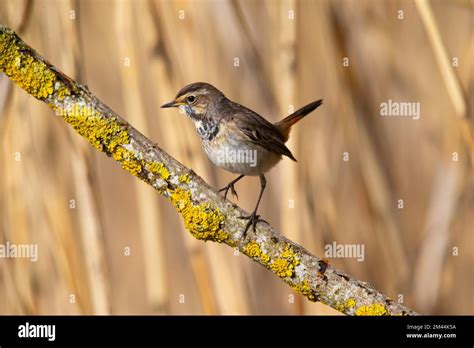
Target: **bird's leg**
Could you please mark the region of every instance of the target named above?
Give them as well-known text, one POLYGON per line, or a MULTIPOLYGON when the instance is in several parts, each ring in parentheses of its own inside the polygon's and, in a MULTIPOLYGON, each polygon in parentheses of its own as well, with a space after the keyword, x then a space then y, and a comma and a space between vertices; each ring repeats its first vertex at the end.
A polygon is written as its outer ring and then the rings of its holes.
POLYGON ((249 216, 244 216, 238 217, 242 219, 247 219, 249 220, 247 224, 243 233, 243 237, 245 238, 247 234, 247 232, 251 225, 253 226, 253 230, 255 233, 256 225, 259 222, 263 222, 268 223, 268 222, 262 219, 261 219, 259 215, 257 215, 257 210, 266 186, 266 180, 263 174, 262 174, 258 177, 260 177, 260 192, 255 209, 254 210, 249 216))
POLYGON ((246 175, 241 174, 243 175, 241 175, 227 184, 224 188, 218 190, 218 192, 220 192, 224 191, 224 197, 225 199, 230 188, 232 194, 238 199, 238 196, 236 191, 234 187, 235 182, 236 183, 246 175))

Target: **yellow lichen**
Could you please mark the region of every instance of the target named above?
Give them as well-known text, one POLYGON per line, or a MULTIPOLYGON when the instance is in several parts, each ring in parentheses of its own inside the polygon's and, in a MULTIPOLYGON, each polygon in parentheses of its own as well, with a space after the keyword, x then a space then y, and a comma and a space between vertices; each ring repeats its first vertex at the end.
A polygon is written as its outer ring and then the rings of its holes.
POLYGON ((122 147, 115 147, 112 153, 112 157, 117 161, 121 163, 123 169, 127 170, 129 172, 133 175, 136 176, 142 172, 142 166, 141 161, 138 160, 132 152, 122 147))
POLYGON ((105 118, 92 106, 72 102, 66 107, 62 107, 56 106, 55 109, 57 114, 62 117, 81 135, 94 147, 111 155, 116 161, 120 162, 123 168, 135 176, 141 173, 143 169, 142 167, 143 163, 135 156, 133 152, 123 147, 131 142, 127 132, 119 123, 115 118, 105 118))
POLYGON ((343 303, 338 303, 334 308, 339 311, 343 313, 346 313, 356 306, 357 303, 356 302, 353 298, 350 298, 343 303))
POLYGON ((137 158, 134 153, 123 146, 130 143, 130 139, 128 134, 124 127, 114 118, 106 118, 91 105, 84 105, 73 100, 65 107, 56 106, 55 109, 57 114, 62 117, 80 134, 94 147, 111 155, 116 161, 120 162, 123 168, 135 176, 143 172, 143 167, 146 166, 148 170, 157 175, 165 181, 170 177, 170 173, 162 163, 154 162, 146 162, 137 158))
POLYGON ((244 247, 243 251, 247 256, 260 259, 261 263, 265 265, 266 264, 270 261, 270 256, 262 251, 259 244, 255 241, 251 241, 244 247))
POLYGON ((72 102, 68 107, 55 107, 56 113, 63 118, 81 135, 93 146, 100 151, 105 151, 111 154, 115 152, 117 148, 130 142, 128 134, 120 125, 115 118, 104 118, 100 113, 91 106, 72 102))
POLYGON ((170 174, 168 170, 162 163, 156 162, 148 162, 150 163, 146 163, 147 168, 153 173, 157 175, 164 180, 167 180, 170 176, 170 174))
POLYGON ((0 35, 0 72, 3 72, 11 79, 28 93, 33 96, 39 99, 43 99, 52 94, 56 86, 62 97, 70 91, 57 81, 56 74, 43 62, 33 57, 30 51, 24 48, 22 43, 19 41, 11 30, 5 28, 1 28, 0 35))
POLYGON ((237 249, 238 243, 238 242, 232 239, 228 239, 226 242, 227 245, 233 248, 239 250, 237 249))
POLYGON ((142 172, 142 166, 135 160, 126 160, 121 162, 122 168, 126 170, 133 175, 136 176, 142 172))
POLYGON ((222 242, 229 239, 229 234, 225 232, 221 229, 224 217, 218 208, 213 208, 209 203, 203 203, 196 205, 192 203, 190 191, 177 188, 171 191, 170 199, 179 212, 182 214, 185 226, 195 238, 205 240, 212 240, 218 242, 222 242))
POLYGON ((286 259, 290 262, 295 266, 297 266, 300 262, 300 261, 297 255, 294 251, 292 246, 288 244, 287 244, 284 250, 281 255, 281 257, 286 259))
POLYGON ((188 174, 186 173, 187 174, 180 175, 178 179, 179 181, 179 182, 188 184, 190 183, 190 179, 188 174))
POLYGON ((270 256, 269 255, 262 252, 261 256, 260 254, 260 259, 263 264, 267 264, 270 260, 270 256))
POLYGON ((245 246, 243 252, 250 257, 259 257, 261 253, 261 250, 259 244, 254 241, 252 241, 245 246))
POLYGON ((71 93, 69 89, 65 86, 61 84, 60 83, 55 94, 58 98, 59 100, 63 100, 65 97, 70 95, 71 93))
POLYGON ((387 310, 386 308, 383 304, 377 303, 374 304, 360 307, 356 310, 355 314, 358 316, 380 316, 387 315, 387 310))
POLYGON ((293 264, 288 261, 287 259, 281 258, 276 258, 270 265, 270 269, 278 276, 283 278, 284 277, 291 277, 293 274, 293 268, 294 268, 293 264))
POLYGON ((340 312, 343 313, 345 313, 345 307, 344 303, 338 303, 334 306, 334 310, 335 309, 340 312))
POLYGON ((109 153, 113 153, 119 146, 130 143, 129 142, 129 137, 128 133, 124 130, 120 130, 119 132, 114 134, 114 135, 107 139, 103 139, 109 153))
POLYGON ((293 276, 295 267, 300 264, 300 260, 295 252, 291 246, 287 244, 281 254, 279 258, 275 259, 270 265, 270 269, 272 269, 277 276, 284 277, 289 277, 293 276))
POLYGON ((303 295, 309 299, 314 301, 316 298, 307 278, 300 283, 301 284, 296 284, 292 283, 290 284, 293 289, 297 292, 303 295))
POLYGON ((354 299, 351 298, 346 301, 346 306, 348 309, 352 309, 354 306, 355 308, 356 302, 354 299))
POLYGON ((127 150, 121 147, 117 147, 119 148, 116 148, 112 155, 115 160, 119 162, 121 162, 127 160, 129 156, 129 154, 127 150))

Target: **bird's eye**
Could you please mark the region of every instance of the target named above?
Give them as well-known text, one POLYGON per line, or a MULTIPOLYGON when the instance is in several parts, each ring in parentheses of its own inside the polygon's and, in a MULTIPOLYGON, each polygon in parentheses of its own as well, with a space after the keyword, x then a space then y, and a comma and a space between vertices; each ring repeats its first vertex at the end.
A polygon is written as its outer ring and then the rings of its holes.
POLYGON ((196 98, 194 95, 189 95, 189 97, 188 95, 186 99, 187 101, 187 102, 191 104, 195 102, 196 98))

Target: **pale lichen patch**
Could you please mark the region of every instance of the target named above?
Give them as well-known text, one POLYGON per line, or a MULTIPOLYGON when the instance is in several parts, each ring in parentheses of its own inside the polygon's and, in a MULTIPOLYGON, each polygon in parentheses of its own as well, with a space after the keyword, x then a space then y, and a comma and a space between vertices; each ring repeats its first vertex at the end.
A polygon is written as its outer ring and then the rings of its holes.
POLYGON ((307 269, 305 265, 300 263, 295 268, 295 273, 298 278, 303 278, 305 277, 307 273, 307 269))

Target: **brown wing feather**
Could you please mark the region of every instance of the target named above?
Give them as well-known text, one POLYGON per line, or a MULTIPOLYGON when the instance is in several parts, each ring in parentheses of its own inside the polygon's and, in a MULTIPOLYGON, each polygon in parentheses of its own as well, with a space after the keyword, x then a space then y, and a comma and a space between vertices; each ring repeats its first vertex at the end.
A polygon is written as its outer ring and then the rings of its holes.
POLYGON ((229 113, 238 128, 248 140, 270 151, 286 156, 295 161, 296 159, 291 152, 285 145, 284 137, 280 130, 268 121, 256 113, 249 109, 236 103, 232 103, 233 112, 229 113))

